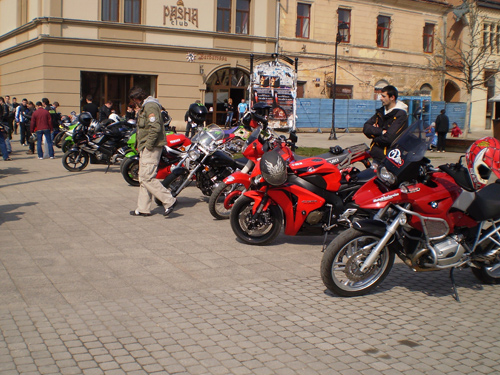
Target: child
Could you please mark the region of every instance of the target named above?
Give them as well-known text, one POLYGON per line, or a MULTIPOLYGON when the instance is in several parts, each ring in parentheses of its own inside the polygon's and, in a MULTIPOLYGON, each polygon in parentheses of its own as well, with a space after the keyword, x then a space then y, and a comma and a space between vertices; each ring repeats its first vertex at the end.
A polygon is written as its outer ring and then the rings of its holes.
POLYGON ((458 137, 463 134, 462 133, 461 129, 459 128, 457 123, 455 122, 452 123, 451 136, 454 137, 458 137))
POLYGON ((432 147, 436 147, 437 145, 437 136, 435 130, 435 123, 433 122, 426 130, 425 128, 426 133, 426 137, 432 137, 432 140, 429 144, 429 150, 432 151, 433 151, 432 147))

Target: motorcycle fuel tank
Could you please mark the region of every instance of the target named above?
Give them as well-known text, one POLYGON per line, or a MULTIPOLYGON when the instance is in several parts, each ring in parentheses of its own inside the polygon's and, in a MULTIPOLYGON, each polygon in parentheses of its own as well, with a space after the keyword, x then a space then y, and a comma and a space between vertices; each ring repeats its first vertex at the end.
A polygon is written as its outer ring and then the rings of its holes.
POLYGON ((191 140, 189 138, 182 134, 170 134, 166 136, 167 147, 175 147, 177 148, 181 146, 187 146, 191 144, 191 140))
POLYGON ((341 174, 339 170, 336 166, 331 164, 324 159, 320 158, 312 157, 288 164, 293 172, 298 176, 323 189, 331 191, 338 191, 341 184, 341 174))

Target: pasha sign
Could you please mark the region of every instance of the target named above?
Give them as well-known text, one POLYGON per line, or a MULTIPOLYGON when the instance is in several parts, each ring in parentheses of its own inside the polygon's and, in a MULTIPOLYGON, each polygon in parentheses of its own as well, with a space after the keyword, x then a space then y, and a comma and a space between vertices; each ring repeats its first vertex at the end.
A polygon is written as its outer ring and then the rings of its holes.
POLYGON ((176 5, 165 5, 163 13, 164 13, 164 18, 163 25, 166 26, 166 25, 187 27, 192 25, 198 28, 198 8, 188 8, 184 6, 183 0, 178 0, 176 5))

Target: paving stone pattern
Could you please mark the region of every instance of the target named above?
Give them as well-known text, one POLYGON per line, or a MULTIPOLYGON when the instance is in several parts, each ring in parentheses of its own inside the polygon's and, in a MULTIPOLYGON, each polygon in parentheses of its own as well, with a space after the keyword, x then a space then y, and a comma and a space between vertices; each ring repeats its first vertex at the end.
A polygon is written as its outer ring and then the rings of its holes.
POLYGON ((156 207, 151 218, 132 218, 128 213, 135 205, 138 190, 126 185, 115 165, 106 175, 104 166, 91 165, 81 173, 69 173, 62 167, 60 151, 54 160, 41 160, 22 154, 20 145, 14 144, 13 162, 0 162, 0 374, 395 374, 491 374, 500 372, 499 287, 480 284, 468 269, 455 273, 461 304, 453 299, 448 272, 415 273, 398 261, 383 285, 370 295, 347 299, 327 294, 319 276, 322 237, 279 237, 273 245, 261 247, 247 246, 236 241, 228 221, 214 221, 208 212, 207 199, 192 185, 182 193, 175 211, 167 220, 156 207))

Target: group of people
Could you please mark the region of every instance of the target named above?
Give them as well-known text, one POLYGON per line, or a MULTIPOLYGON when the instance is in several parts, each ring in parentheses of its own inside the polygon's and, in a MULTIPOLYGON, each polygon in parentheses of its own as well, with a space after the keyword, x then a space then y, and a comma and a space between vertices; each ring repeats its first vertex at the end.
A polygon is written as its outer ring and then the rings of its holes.
MULTIPOLYGON (((225 126, 226 128, 230 128, 232 124, 233 119, 235 110, 233 103, 233 98, 229 98, 225 101, 224 105, 226 113, 225 126)), ((238 111, 239 119, 241 119, 246 111, 248 110, 248 104, 247 104, 245 99, 243 98, 237 107, 238 111)))
MULTIPOLYGON (((370 153, 376 163, 384 159, 391 144, 408 125, 408 106, 401 101, 398 101, 398 90, 393 86, 386 86, 381 90, 380 99, 382 103, 382 107, 376 110, 376 113, 364 124, 363 133, 372 140, 370 147, 370 153)), ((435 145, 437 148, 437 152, 445 152, 447 135, 450 131, 449 126, 449 119, 444 108, 437 117, 435 123, 432 123, 426 130, 427 136, 436 138, 435 145)), ((451 137, 458 137, 463 133, 456 122, 452 122, 451 137)))
POLYGON ((12 150, 10 142, 12 135, 19 132, 21 145, 29 147, 27 154, 34 154, 35 141, 37 145, 37 154, 39 159, 43 159, 44 152, 42 146, 44 137, 49 156, 52 160, 54 158, 53 139, 58 132, 61 115, 57 110, 59 103, 55 101, 52 105, 47 97, 35 103, 24 98, 19 104, 14 96, 10 101, 10 96, 0 97, 0 149, 3 159, 7 161, 13 160, 10 156, 12 150))

